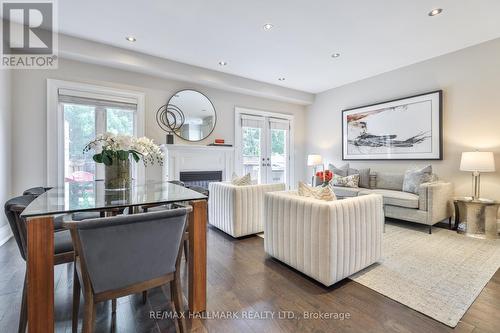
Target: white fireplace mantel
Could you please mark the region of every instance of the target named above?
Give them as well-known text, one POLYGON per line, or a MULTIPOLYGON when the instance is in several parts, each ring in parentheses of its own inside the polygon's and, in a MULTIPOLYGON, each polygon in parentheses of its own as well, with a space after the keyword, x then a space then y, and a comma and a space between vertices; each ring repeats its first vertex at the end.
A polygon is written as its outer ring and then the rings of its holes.
POLYGON ((160 146, 165 154, 165 159, 163 169, 162 179, 167 180, 180 180, 180 171, 222 171, 222 180, 230 180, 234 169, 234 147, 215 146, 176 144, 160 146))

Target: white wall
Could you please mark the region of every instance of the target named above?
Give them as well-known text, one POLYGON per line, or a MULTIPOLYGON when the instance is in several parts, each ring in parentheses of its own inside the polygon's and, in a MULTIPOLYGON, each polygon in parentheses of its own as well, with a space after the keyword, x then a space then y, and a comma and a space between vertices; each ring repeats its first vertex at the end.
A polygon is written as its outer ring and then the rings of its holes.
POLYGON ((308 116, 308 146, 307 153, 318 153, 323 155, 327 161, 342 164, 341 131, 341 110, 354 107, 440 89, 444 90, 443 132, 444 136, 444 159, 440 161, 425 162, 405 161, 369 161, 349 162, 354 166, 368 166, 375 170, 402 171, 412 165, 422 165, 431 163, 436 173, 443 179, 451 181, 455 184, 456 195, 470 195, 471 187, 471 177, 469 173, 459 171, 461 152, 477 149, 495 152, 497 173, 482 174, 482 196, 500 200, 500 39, 489 42, 360 81, 340 87, 318 94, 308 116))
MULTIPOLYGON (((0 70, 0 202, 2 205, 10 198, 11 194, 11 128, 11 72, 7 70, 0 70)), ((11 234, 9 225, 6 220, 5 214, 1 211, 0 216, 0 246, 4 243, 11 234)))
MULTIPOLYGON (((47 78, 89 83, 134 90, 142 92, 146 95, 146 136, 152 138, 158 143, 165 143, 165 133, 157 126, 155 117, 157 109, 167 102, 168 98, 178 90, 192 88, 204 93, 214 104, 218 116, 217 125, 213 133, 208 139, 196 144, 207 144, 215 138, 223 138, 230 143, 234 143, 234 107, 239 106, 291 114, 295 115, 296 123, 295 147, 296 161, 296 176, 302 180, 305 167, 304 157, 305 151, 305 127, 306 119, 304 106, 236 93, 189 83, 156 77, 72 60, 60 59, 58 70, 48 70, 14 71, 12 79, 13 98, 13 114, 12 137, 15 147, 12 155, 13 161, 12 170, 13 193, 19 193, 31 186, 46 185, 46 82, 47 78)), ((147 169, 146 178, 151 179, 161 179, 161 167, 154 166, 147 169)), ((176 138, 176 143, 186 143, 176 138)))

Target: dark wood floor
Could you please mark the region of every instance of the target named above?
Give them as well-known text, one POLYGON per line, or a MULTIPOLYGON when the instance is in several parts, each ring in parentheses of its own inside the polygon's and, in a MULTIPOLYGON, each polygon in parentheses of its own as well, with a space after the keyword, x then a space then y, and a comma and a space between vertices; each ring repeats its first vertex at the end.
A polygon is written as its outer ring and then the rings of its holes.
MULTIPOLYGON (((208 235, 208 315, 216 311, 236 312, 240 319, 192 319, 188 321, 193 332, 427 332, 500 332, 500 270, 496 273, 454 330, 434 320, 352 281, 344 280, 330 288, 326 288, 282 264, 267 257, 263 250, 263 239, 256 237, 235 240, 210 227, 208 235), (351 318, 343 320, 323 319, 299 319, 303 312, 348 313, 351 318), (252 314, 261 313, 263 318, 267 313, 275 313, 275 318, 259 319, 241 318, 243 313, 252 314), (277 319, 279 313, 293 315, 293 319, 277 319)), ((170 311, 169 290, 165 287, 151 291, 147 304, 143 306, 140 294, 118 300, 116 323, 114 329, 109 302, 98 306, 96 332, 175 332, 173 319, 150 319, 150 311, 170 311)), ((18 252, 14 238, 0 248, 0 332, 16 332, 25 266, 18 252)), ((56 286, 56 332, 71 332, 72 265, 60 265, 55 270, 56 286)), ((185 282, 185 268, 183 268, 183 277, 185 282)))

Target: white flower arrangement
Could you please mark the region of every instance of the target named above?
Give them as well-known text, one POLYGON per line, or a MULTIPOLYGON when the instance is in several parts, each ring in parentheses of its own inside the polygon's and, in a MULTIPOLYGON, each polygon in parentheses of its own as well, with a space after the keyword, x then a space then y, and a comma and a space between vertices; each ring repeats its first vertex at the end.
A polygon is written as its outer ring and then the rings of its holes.
POLYGON ((128 161, 130 154, 137 163, 142 159, 145 166, 151 165, 155 163, 162 165, 163 161, 164 155, 159 146, 155 144, 152 140, 146 137, 137 138, 129 135, 106 133, 99 135, 85 146, 83 150, 85 153, 91 150, 95 151, 97 153, 93 156, 93 160, 98 163, 102 163, 108 166, 113 164, 113 160, 119 159, 117 160, 128 161))

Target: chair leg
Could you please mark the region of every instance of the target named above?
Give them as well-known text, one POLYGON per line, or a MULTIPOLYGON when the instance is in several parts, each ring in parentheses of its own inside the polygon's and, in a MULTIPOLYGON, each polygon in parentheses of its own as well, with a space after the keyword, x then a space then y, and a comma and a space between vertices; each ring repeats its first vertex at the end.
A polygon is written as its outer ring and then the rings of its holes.
POLYGON ((84 314, 83 329, 83 333, 93 333, 94 331, 95 320, 96 312, 95 306, 92 294, 88 293, 85 298, 85 309, 84 314))
POLYGON ((25 333, 26 331, 28 317, 27 319, 27 274, 25 273, 24 283, 23 287, 22 298, 21 309, 19 321, 18 333, 25 333))
POLYGON ((73 302, 72 323, 72 331, 73 333, 77 333, 78 329, 78 320, 79 308, 80 300, 81 288, 78 276, 76 270, 76 265, 74 265, 73 286, 73 302))
POLYGON ((452 230, 452 217, 450 216, 448 220, 449 224, 449 230, 452 230))
POLYGON ((148 291, 146 290, 142 292, 142 298, 143 304, 146 304, 148 296, 148 291))
POLYGON ((186 324, 184 316, 184 308, 183 303, 182 290, 180 282, 180 275, 177 271, 175 277, 170 283, 171 295, 174 305, 175 310, 177 313, 177 321, 179 328, 180 333, 186 332, 186 324))
POLYGON ((432 234, 432 225, 429 225, 429 229, 428 233, 431 234, 432 234))

